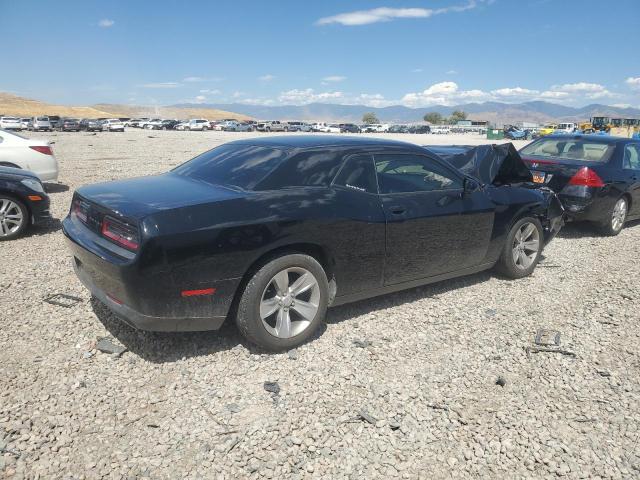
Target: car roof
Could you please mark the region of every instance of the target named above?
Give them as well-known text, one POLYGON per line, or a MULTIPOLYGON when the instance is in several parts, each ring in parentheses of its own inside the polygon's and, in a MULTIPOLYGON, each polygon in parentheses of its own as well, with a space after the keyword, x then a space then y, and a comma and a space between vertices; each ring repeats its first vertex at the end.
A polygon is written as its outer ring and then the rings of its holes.
POLYGON ((278 147, 287 149, 296 148, 335 147, 381 147, 385 146, 392 147, 400 147, 421 148, 414 144, 405 142, 385 139, 373 138, 365 138, 345 136, 319 136, 305 135, 299 136, 295 136, 278 136, 258 138, 245 139, 229 142, 232 144, 248 144, 258 146, 278 147))
POLYGON ((612 144, 624 143, 631 142, 636 142, 639 140, 626 137, 620 137, 608 135, 588 134, 554 134, 541 137, 541 139, 562 139, 566 140, 569 139, 588 139, 589 141, 593 141, 601 143, 612 144))

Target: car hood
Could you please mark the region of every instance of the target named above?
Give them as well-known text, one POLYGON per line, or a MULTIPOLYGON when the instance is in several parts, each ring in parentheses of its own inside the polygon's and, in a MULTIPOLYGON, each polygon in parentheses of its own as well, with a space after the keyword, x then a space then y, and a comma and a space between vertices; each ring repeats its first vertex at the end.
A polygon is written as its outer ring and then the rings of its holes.
POLYGON ((528 182, 532 181, 531 173, 512 143, 497 145, 465 146, 424 146, 427 150, 448 162, 464 173, 478 179, 481 183, 498 185, 528 182))
POLYGON ((76 191, 80 196, 122 215, 134 218, 140 218, 160 211, 237 198, 246 195, 247 193, 222 186, 210 184, 169 172, 161 175, 149 176, 96 184, 81 187, 76 191))

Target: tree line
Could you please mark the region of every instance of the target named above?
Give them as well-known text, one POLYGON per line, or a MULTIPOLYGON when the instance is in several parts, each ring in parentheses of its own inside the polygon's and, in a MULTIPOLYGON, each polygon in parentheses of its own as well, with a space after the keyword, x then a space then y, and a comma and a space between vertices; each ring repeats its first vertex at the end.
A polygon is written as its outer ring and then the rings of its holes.
MULTIPOLYGON (((435 125, 442 124, 456 124, 458 121, 467 119, 467 113, 461 110, 456 110, 452 112, 451 116, 447 118, 437 112, 430 112, 424 115, 423 120, 435 125)), ((367 124, 376 124, 381 123, 374 112, 368 112, 362 115, 362 123, 367 124)))

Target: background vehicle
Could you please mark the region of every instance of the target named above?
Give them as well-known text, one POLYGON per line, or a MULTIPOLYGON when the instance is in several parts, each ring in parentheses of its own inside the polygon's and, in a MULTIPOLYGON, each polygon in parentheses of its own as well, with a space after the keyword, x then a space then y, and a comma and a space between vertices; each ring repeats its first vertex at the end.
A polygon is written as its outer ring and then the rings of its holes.
POLYGON ((74 118, 61 118, 58 123, 57 129, 61 132, 68 131, 76 131, 76 132, 80 131, 80 124, 78 120, 74 118))
POLYGON ((343 123, 338 125, 341 133, 359 133, 361 132, 360 128, 356 125, 351 123, 343 123))
POLYGON ((408 133, 409 129, 406 125, 392 125, 391 127, 390 125, 388 132, 391 133, 408 133))
POLYGON ((29 125, 29 130, 34 131, 52 131, 52 125, 50 122, 48 117, 44 116, 33 116, 29 125))
POLYGON ((578 128, 577 124, 573 123, 559 123, 557 126, 556 130, 553 132, 560 134, 565 133, 567 134, 576 133, 576 132, 578 128))
POLYGON ((256 126, 256 131, 269 132, 273 131, 276 132, 281 131, 285 131, 285 124, 281 122, 276 120, 277 121, 269 121, 259 122, 256 126))
POLYGON ((430 127, 430 133, 435 134, 449 134, 451 130, 450 126, 442 125, 435 125, 430 127))
POLYGON ((528 138, 528 131, 520 129, 514 126, 508 126, 504 128, 504 132, 505 138, 513 140, 522 140, 528 138))
POLYGON ((58 175, 58 164, 49 142, 42 140, 26 138, 18 134, 0 130, 0 166, 12 167, 31 171, 37 175, 41 181, 57 181, 58 175))
POLYGON ((243 122, 239 122, 236 128, 236 131, 241 132, 250 132, 254 131, 255 127, 255 125, 251 123, 243 122))
POLYGON ((39 178, 34 173, 24 170, 0 166, 0 241, 11 240, 21 235, 32 225, 40 224, 47 221, 50 217, 49 209, 50 201, 39 178))
POLYGON ((289 121, 286 126, 286 130, 290 132, 294 132, 298 131, 305 132, 310 132, 312 127, 308 124, 303 122, 295 121, 289 121))
POLYGON ((132 127, 136 128, 140 128, 142 123, 143 123, 149 120, 148 118, 141 118, 139 119, 133 119, 129 121, 129 125, 132 127))
POLYGON ((247 139, 222 145, 202 154, 166 174, 86 186, 75 191, 70 214, 63 223, 78 277, 93 294, 132 326, 150 330, 203 330, 219 328, 231 310, 241 332, 251 341, 271 350, 289 349, 309 339, 322 321, 328 305, 336 305, 479 271, 497 265, 505 275, 518 279, 533 272, 544 246, 561 227, 562 209, 553 193, 521 185, 532 177, 518 155, 504 154, 505 146, 485 147, 495 168, 476 168, 483 174, 475 178, 418 145, 357 137, 289 136, 247 139))
POLYGON ((112 132, 124 132, 125 128, 123 123, 118 119, 106 119, 101 122, 102 130, 112 132))
POLYGON ((180 122, 173 128, 176 130, 181 131, 188 130, 189 124, 189 122, 180 122))
POLYGON ((316 122, 311 125, 311 130, 314 132, 327 132, 328 124, 324 122, 316 122))
POLYGON ((102 124, 98 120, 92 119, 82 119, 79 123, 80 130, 82 130, 90 132, 97 131, 102 131, 102 124))
POLYGON ((153 129, 155 125, 159 125, 162 121, 162 119, 156 118, 153 119, 145 120, 138 123, 139 127, 145 129, 153 129))
POLYGON ((58 128, 60 120, 61 117, 57 115, 50 115, 48 116, 52 129, 54 129, 58 128))
POLYGON ((544 136, 549 135, 554 133, 557 128, 557 124, 546 124, 546 125, 539 129, 538 131, 538 135, 540 136, 544 136))
POLYGON ((596 224, 606 235, 618 235, 627 220, 640 218, 640 141, 624 138, 588 135, 561 135, 547 136, 533 142, 522 149, 520 153, 531 169, 535 182, 546 186, 557 192, 570 218, 579 221, 588 221, 596 224))
POLYGON ((408 133, 417 134, 427 134, 431 133, 431 128, 427 125, 413 125, 408 127, 408 133))
POLYGON ((202 119, 193 119, 191 120, 190 120, 187 127, 186 126, 186 130, 197 131, 206 131, 210 129, 210 123, 208 120, 202 119))
POLYGON ((7 116, 2 116, 0 119, 0 129, 9 130, 15 130, 19 131, 23 129, 23 125, 20 118, 7 116))
POLYGON ((341 133, 341 127, 337 124, 331 124, 327 126, 324 131, 328 133, 341 133))
POLYGON ((31 119, 29 118, 21 118, 22 131, 23 130, 28 130, 31 119))

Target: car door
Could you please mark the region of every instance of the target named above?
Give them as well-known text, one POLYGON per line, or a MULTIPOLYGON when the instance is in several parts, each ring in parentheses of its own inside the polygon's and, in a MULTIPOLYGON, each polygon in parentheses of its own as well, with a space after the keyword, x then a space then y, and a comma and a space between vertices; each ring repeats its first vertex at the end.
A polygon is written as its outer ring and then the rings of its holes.
POLYGON ((625 145, 623 157, 623 170, 628 182, 628 191, 632 198, 629 214, 630 217, 640 216, 640 143, 629 143, 625 145))
POLYGON ((380 153, 374 155, 380 197, 387 224, 386 235, 386 258, 384 280, 385 286, 439 275, 460 270, 480 264, 487 252, 493 226, 494 207, 484 192, 478 191, 465 194, 463 174, 426 155, 412 152, 380 153))

